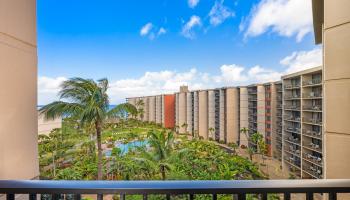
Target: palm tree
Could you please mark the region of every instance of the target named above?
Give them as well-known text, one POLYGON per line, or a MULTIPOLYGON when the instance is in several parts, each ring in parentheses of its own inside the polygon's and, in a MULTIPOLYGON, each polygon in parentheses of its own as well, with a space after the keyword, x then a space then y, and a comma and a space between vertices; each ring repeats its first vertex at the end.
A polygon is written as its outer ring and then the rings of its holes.
POLYGON ((213 136, 214 131, 215 133, 215 128, 211 127, 208 129, 210 135, 209 138, 214 139, 213 136))
POLYGON ((181 126, 181 127, 185 129, 185 133, 187 133, 187 130, 188 124, 184 122, 181 126))
POLYGON ((72 117, 78 120, 81 125, 94 125, 97 139, 98 159, 98 174, 97 176, 98 180, 102 180, 103 176, 102 171, 102 151, 101 136, 104 122, 108 119, 123 116, 126 112, 135 113, 136 108, 132 105, 128 103, 121 104, 112 109, 109 109, 109 98, 107 92, 109 84, 107 79, 101 79, 96 82, 92 79, 72 78, 61 83, 59 95, 60 100, 51 103, 41 108, 40 113, 44 115, 48 120, 63 116, 66 117, 72 117), (63 98, 67 101, 62 101, 63 98))
POLYGON ((240 132, 244 134, 245 134, 246 138, 249 138, 248 134, 249 130, 247 127, 244 127, 240 129, 240 132))
POLYGON ((145 106, 143 99, 140 99, 136 101, 135 105, 137 109, 137 112, 141 120, 143 119, 144 115, 144 104, 145 106))
POLYGON ((166 172, 172 169, 169 161, 170 156, 171 157, 174 144, 174 136, 173 132, 169 131, 164 131, 160 132, 154 131, 150 131, 148 134, 148 140, 149 144, 152 149, 151 151, 143 151, 142 158, 137 158, 137 160, 147 165, 148 166, 155 166, 159 169, 162 179, 162 180, 166 180, 166 172))

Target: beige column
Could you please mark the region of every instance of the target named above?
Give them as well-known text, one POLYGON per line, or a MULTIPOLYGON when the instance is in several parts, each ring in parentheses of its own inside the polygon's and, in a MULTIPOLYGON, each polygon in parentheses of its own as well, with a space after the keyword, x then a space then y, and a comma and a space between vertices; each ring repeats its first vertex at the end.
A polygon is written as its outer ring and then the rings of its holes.
POLYGON ((238 143, 239 141, 239 136, 240 132, 239 127, 239 98, 238 89, 236 88, 227 88, 226 93, 226 121, 227 119, 226 125, 227 143, 238 143))
MULTIPOLYGON (((241 87, 240 90, 240 129, 244 128, 248 128, 248 92, 246 87, 241 87)), ((240 133, 240 145, 243 145, 248 146, 248 140, 247 135, 241 132, 240 133)))
POLYGON ((37 101, 37 51, 36 28, 36 0, 1 0, 0 3, 0 111, 0 179, 32 179, 38 177, 39 173, 37 141, 38 132, 37 101))
POLYGON ((350 50, 350 0, 324 0, 324 36, 323 40, 324 46, 324 93, 325 143, 325 178, 350 178, 350 172, 349 168, 350 164, 350 117, 350 58, 349 54, 350 50))
POLYGON ((148 96, 149 104, 149 122, 156 122, 156 97, 154 96, 150 96, 149 98, 148 96))
POLYGON ((187 129, 186 128, 187 124, 188 126, 187 121, 187 112, 186 102, 187 104, 186 92, 183 92, 179 93, 179 108, 178 106, 179 115, 178 113, 179 118, 178 122, 180 127, 179 129, 179 133, 186 133, 187 129))
POLYGON ((191 92, 187 92, 186 97, 187 98, 186 101, 186 108, 187 106, 186 110, 187 132, 192 135, 193 122, 192 124, 193 119, 192 115, 193 113, 192 94, 191 92))
POLYGON ((198 114, 199 112, 198 119, 198 126, 199 136, 205 138, 203 139, 208 139, 208 92, 206 91, 199 91, 198 94, 198 114))
POLYGON ((257 88, 257 131, 265 137, 265 89, 263 85, 258 85, 257 88))
POLYGON ((215 126, 215 94, 214 90, 208 90, 208 137, 212 139, 215 139, 215 131, 216 133, 215 126))

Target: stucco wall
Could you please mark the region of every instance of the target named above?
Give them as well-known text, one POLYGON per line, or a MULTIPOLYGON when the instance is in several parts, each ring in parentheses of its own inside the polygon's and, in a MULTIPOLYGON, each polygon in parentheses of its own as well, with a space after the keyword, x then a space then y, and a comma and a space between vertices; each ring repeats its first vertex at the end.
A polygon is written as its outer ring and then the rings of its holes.
POLYGON ((1 0, 0 3, 0 111, 0 179, 33 179, 39 175, 37 142, 38 128, 37 108, 37 53, 36 30, 36 0, 1 0))

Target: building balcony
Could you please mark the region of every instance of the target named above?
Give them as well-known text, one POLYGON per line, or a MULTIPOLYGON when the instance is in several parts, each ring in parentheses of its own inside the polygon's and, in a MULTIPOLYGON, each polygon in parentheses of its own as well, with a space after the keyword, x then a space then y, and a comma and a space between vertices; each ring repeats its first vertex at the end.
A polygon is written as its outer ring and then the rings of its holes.
POLYGON ((322 154, 322 145, 320 144, 316 144, 312 142, 304 142, 303 147, 309 150, 322 154))
POLYGON ((250 197, 246 194, 260 194, 261 199, 268 199, 268 194, 274 194, 279 193, 285 199, 291 199, 291 194, 296 193, 301 193, 306 194, 307 199, 313 199, 314 193, 328 193, 331 200, 336 199, 337 193, 350 193, 350 180, 256 180, 230 180, 208 181, 21 181, 5 180, 0 182, 0 193, 6 194, 8 200, 15 200, 15 194, 29 194, 29 200, 37 199, 38 194, 47 194, 54 199, 63 199, 66 193, 73 195, 75 200, 81 199, 81 194, 90 194, 104 196, 112 194, 119 196, 119 199, 124 200, 131 195, 142 195, 144 200, 153 195, 158 195, 166 200, 175 199, 179 196, 192 200, 202 195, 211 196, 212 199, 217 199, 218 195, 233 195, 233 199, 243 200, 250 197))
POLYGON ((285 83, 284 88, 288 90, 289 89, 296 89, 300 88, 300 84, 286 84, 285 83))
POLYGON ((322 138, 322 132, 320 131, 315 131, 304 129, 303 130, 303 135, 313 138, 321 140, 322 138))
POLYGON ((322 179, 323 175, 322 177, 322 168, 318 166, 311 164, 312 165, 307 165, 303 166, 303 171, 307 173, 311 176, 316 179, 322 179))
POLYGON ((284 100, 298 100, 302 97, 299 95, 286 95, 284 98, 284 100))
POLYGON ((303 122, 307 124, 314 125, 322 126, 322 119, 318 118, 310 118, 304 117, 303 120, 303 122))
POLYGON ((309 153, 304 153, 303 155, 303 159, 309 162, 319 166, 322 167, 323 161, 322 157, 320 156, 316 156, 309 153))
POLYGON ((286 110, 293 110, 300 111, 300 105, 285 105, 284 108, 286 110))
POLYGON ((293 133, 300 134, 300 128, 294 127, 286 127, 285 131, 288 132, 293 133))
POLYGON ((304 93, 303 95, 303 99, 321 99, 322 97, 322 93, 311 92, 309 93, 304 93))
POLYGON ((319 86, 323 85, 322 84, 322 79, 311 79, 313 80, 304 81, 303 83, 303 87, 319 86))
POLYGON ((303 111, 318 112, 322 112, 322 106, 320 105, 310 105, 308 106, 303 106, 303 111))

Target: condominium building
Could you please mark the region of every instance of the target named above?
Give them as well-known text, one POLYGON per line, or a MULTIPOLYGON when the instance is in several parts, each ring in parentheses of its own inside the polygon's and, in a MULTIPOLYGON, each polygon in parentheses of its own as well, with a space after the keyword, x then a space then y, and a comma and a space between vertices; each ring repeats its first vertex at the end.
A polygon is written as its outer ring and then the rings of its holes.
POLYGON ((127 98, 126 101, 131 104, 135 106, 138 110, 142 110, 143 112, 138 114, 137 118, 143 121, 149 122, 153 122, 161 125, 167 128, 175 128, 175 98, 176 98, 174 94, 164 94, 166 95, 147 96, 143 97, 139 97, 127 98))
POLYGON ((283 159, 284 163, 297 177, 304 178, 323 178, 323 158, 322 145, 323 141, 322 126, 322 68, 318 67, 282 77, 284 91, 283 94, 283 102, 284 106, 283 113, 283 159))
POLYGON ((282 166, 287 168, 299 178, 324 178, 323 143, 323 123, 322 98, 323 88, 321 67, 314 68, 283 76, 282 81, 251 85, 244 87, 228 87, 196 91, 189 91, 187 87, 181 87, 180 91, 172 96, 173 112, 159 113, 168 110, 167 106, 162 108, 166 103, 167 96, 158 96, 142 97, 148 104, 148 114, 146 111, 144 116, 149 116, 149 121, 154 122, 164 121, 158 117, 170 118, 175 119, 179 133, 188 133, 193 136, 197 135, 205 139, 211 139, 225 144, 235 143, 253 148, 258 148, 249 138, 256 133, 260 133, 263 137, 267 146, 267 155, 272 156, 282 161, 282 166), (248 134, 240 130, 248 128, 248 134))
POLYGON ((60 117, 58 117, 52 120, 49 120, 45 119, 43 115, 41 115, 38 111, 38 133, 39 135, 43 134, 48 135, 51 131, 55 129, 63 127, 62 126, 62 118, 60 117))

